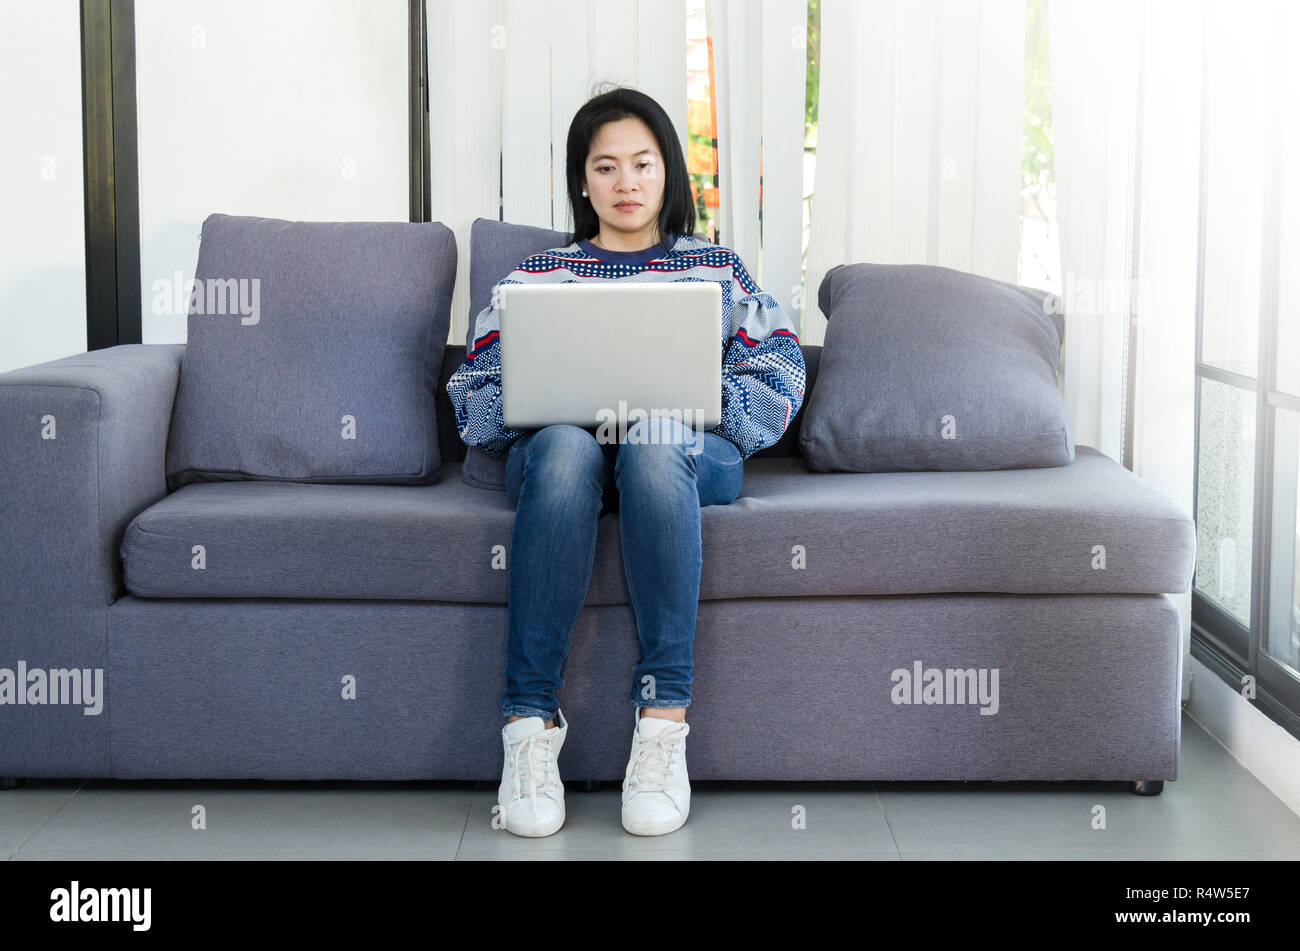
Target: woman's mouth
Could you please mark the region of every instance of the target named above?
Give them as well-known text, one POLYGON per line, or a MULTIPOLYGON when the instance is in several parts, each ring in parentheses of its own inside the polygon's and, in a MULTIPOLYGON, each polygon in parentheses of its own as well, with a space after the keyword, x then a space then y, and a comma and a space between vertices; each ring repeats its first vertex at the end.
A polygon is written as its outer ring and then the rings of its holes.
POLYGON ((621 203, 615 206, 618 210, 625 211, 633 211, 641 207, 639 203, 621 203))

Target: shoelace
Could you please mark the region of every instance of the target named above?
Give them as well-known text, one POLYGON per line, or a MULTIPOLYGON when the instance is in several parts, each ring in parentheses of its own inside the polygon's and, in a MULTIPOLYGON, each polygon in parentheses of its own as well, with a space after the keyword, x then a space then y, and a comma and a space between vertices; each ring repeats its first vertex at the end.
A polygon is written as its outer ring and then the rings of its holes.
POLYGON ((527 796, 530 801, 534 817, 539 817, 538 800, 538 793, 549 795, 555 793, 555 781, 550 774, 551 761, 550 748, 554 736, 538 732, 513 745, 513 768, 516 796, 523 797, 523 788, 526 781, 528 786, 527 796), (533 758, 535 754, 540 754, 540 762, 535 762, 533 758), (537 777, 538 771, 542 774, 540 782, 537 777))
POLYGON ((636 792, 663 792, 673 771, 672 760, 679 750, 683 732, 680 727, 671 727, 648 739, 640 739, 630 764, 629 779, 629 788, 636 792))

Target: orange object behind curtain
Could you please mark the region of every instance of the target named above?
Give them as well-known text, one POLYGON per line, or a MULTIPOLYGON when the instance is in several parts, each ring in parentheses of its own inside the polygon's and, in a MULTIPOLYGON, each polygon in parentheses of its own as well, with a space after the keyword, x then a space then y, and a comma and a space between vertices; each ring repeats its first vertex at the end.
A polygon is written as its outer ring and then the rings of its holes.
MULTIPOLYGON (((705 176, 712 187, 703 188, 704 205, 708 209, 717 209, 719 205, 716 101, 713 94, 715 87, 712 37, 707 37, 708 63, 708 99, 698 99, 688 102, 688 130, 687 155, 688 172, 695 176, 705 176), (689 135, 695 135, 708 141, 692 141, 689 135)), ((695 181, 691 181, 692 199, 698 203, 700 195, 695 181)), ((716 228, 712 219, 709 223, 710 238, 716 241, 716 228)))

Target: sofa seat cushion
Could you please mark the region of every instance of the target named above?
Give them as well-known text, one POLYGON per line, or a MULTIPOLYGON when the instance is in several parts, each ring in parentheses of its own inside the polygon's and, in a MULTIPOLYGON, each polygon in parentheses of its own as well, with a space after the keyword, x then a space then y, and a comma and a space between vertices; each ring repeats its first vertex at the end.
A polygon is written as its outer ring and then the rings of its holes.
MULTIPOLYGON (((741 494, 732 504, 705 507, 701 512, 704 553, 701 599, 885 595, 966 592, 1029 593, 1173 593, 1188 590, 1194 557, 1192 520, 1155 489, 1094 449, 1080 446, 1073 462, 1061 467, 963 472, 819 473, 806 471, 798 458, 757 458, 747 461, 741 494)), ((392 599, 505 604, 513 512, 506 493, 485 493, 465 484, 451 462, 438 483, 421 487, 260 482, 196 483, 183 487, 143 512, 128 526, 122 547, 126 586, 135 596, 153 598, 231 598, 392 599)), ((596 563, 586 604, 626 604, 616 512, 599 518, 596 563)))

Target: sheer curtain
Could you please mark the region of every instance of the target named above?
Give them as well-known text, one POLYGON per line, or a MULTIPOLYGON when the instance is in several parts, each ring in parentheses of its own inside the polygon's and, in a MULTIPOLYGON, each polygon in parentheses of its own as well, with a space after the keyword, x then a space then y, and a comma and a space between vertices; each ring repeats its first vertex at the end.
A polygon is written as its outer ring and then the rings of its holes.
POLYGON ((822 343, 826 323, 815 305, 817 288, 829 267, 846 262, 923 263, 947 266, 1013 282, 1017 278, 1026 12, 1025 0, 823 0, 821 16, 821 67, 816 182, 812 201, 803 343, 822 343))
MULTIPOLYGON (((1050 0, 1053 111, 1064 302, 1066 306, 1065 395, 1078 442, 1095 447, 1124 464, 1191 514, 1194 472, 1195 350, 1204 58, 1207 50, 1223 42, 1206 27, 1204 0, 1050 0)), ((1183 697, 1187 697, 1190 647, 1191 593, 1177 596, 1184 638, 1183 697)))
MULTIPOLYGON (((1296 10, 1285 0, 1108 2, 1052 0, 1052 68, 1063 272, 1081 285, 1126 283, 1128 293, 1101 304, 1079 300, 1074 314, 1067 311, 1066 398, 1081 441, 1096 445, 1192 513, 1195 460, 1197 289, 1202 286, 1206 360, 1253 377, 1264 271, 1263 206, 1277 197, 1269 188, 1269 169, 1280 164, 1276 90, 1297 70, 1286 39, 1296 35, 1296 10)), ((1177 597, 1185 638, 1184 697, 1187 690, 1191 595, 1177 597)))
POLYGON ((803 248, 803 168, 807 71, 807 0, 707 0, 708 25, 714 52, 715 85, 714 98, 717 112, 720 190, 718 215, 719 241, 737 252, 759 284, 781 304, 798 328, 803 302, 800 290, 803 248))
POLYGON ((1096 448, 1118 461, 1123 461, 1122 411, 1125 343, 1131 271, 1136 258, 1134 243, 1138 197, 1137 188, 1138 100, 1143 3, 1126 0, 1051 0, 1049 10, 1051 37, 1052 121, 1061 257, 1061 293, 1066 312, 1064 392, 1077 443, 1096 448))
MULTIPOLYGON (((1125 464, 1190 512, 1193 474, 1193 412, 1204 0, 1049 0, 1054 145, 1066 324, 1063 389, 1077 440, 1125 464)), ((815 291, 828 268, 849 261, 938 264, 1013 282, 1017 278, 1026 6, 1022 0, 825 0, 822 8, 819 136, 809 252, 804 343, 822 342, 825 323, 816 308, 815 291)), ((1178 598, 1187 652, 1190 642, 1190 594, 1178 598)))

